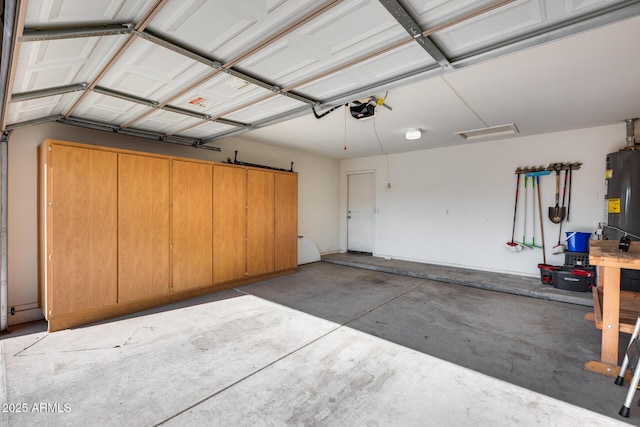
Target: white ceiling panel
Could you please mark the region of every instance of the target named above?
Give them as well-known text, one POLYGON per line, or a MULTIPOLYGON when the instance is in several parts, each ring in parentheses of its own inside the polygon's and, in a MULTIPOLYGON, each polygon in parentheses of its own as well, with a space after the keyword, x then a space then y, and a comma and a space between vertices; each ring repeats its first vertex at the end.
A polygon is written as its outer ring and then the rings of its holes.
POLYGON ((244 0, 240 1, 226 0, 211 1, 193 0, 171 1, 158 15, 149 28, 153 31, 165 33, 171 38, 199 51, 204 51, 212 55, 215 59, 225 62, 238 56, 268 37, 312 7, 316 7, 321 3, 316 0, 244 0))
POLYGON ((118 125, 124 124, 133 116, 138 116, 150 108, 146 106, 136 103, 94 92, 88 94, 74 111, 74 115, 96 121, 118 125))
POLYGON ((392 51, 328 76, 296 89, 300 93, 321 100, 333 99, 342 93, 348 93, 355 88, 365 87, 373 82, 381 82, 403 73, 430 67, 436 64, 434 60, 424 52, 422 48, 415 43, 411 43, 392 51))
POLYGON ((220 73, 205 83, 189 91, 172 101, 171 105, 192 111, 213 116, 219 115, 231 110, 241 105, 251 102, 251 100, 261 98, 272 93, 270 91, 224 73, 220 73))
POLYGON ((445 30, 434 36, 434 40, 438 41, 440 46, 448 56, 453 57, 461 56, 476 49, 483 48, 491 44, 497 43, 511 36, 518 36, 531 29, 540 27, 547 19, 546 10, 542 1, 536 0, 521 0, 466 22, 445 30))
POLYGON ((8 112, 9 123, 20 123, 46 117, 61 115, 79 98, 80 93, 71 93, 67 94, 38 98, 20 102, 11 103, 8 112))
POLYGON ((221 123, 208 121, 186 130, 180 132, 180 136, 188 137, 193 138, 204 140, 222 134, 226 132, 232 131, 237 129, 237 127, 221 123))
POLYGON ((564 21, 588 14, 598 9, 625 2, 622 0, 519 0, 439 32, 432 37, 450 58, 457 58, 528 34, 533 34, 554 26, 564 21))
POLYGON ((428 30, 450 21, 454 18, 457 18, 481 8, 491 5, 495 1, 491 0, 406 0, 407 11, 417 20, 423 30, 428 30))
POLYGON ((378 2, 366 0, 357 0, 343 3, 335 7, 321 17, 305 25, 246 60, 239 63, 238 68, 259 76, 268 76, 280 86, 286 87, 336 67, 354 59, 376 51, 391 44, 409 37, 405 30, 395 21, 390 19, 387 10, 378 2), (361 19, 362 14, 368 16, 365 23, 361 19))
POLYGON ((199 119, 168 111, 162 110, 157 110, 143 118, 130 127, 137 129, 141 129, 171 135, 179 134, 184 129, 190 128, 201 122, 199 119))
POLYGON ((127 22, 138 21, 155 1, 151 0, 135 0, 131 1, 125 0, 29 0, 25 21, 25 26, 34 26, 46 23, 58 25, 101 23, 110 21, 127 22))
POLYGON ((99 81, 99 85, 111 89, 130 94, 135 94, 140 97, 160 102, 182 88, 188 82, 199 79, 212 71, 210 67, 151 42, 138 38, 124 53, 104 77, 99 81))
POLYGON ((568 18, 572 18, 592 12, 602 8, 609 7, 615 4, 621 3, 625 0, 564 0, 560 1, 550 0, 545 0, 549 18, 552 23, 568 18))
POLYGON ((77 38, 23 43, 19 52, 13 92, 18 93, 77 83, 88 83, 94 80, 109 58, 111 53, 121 47, 125 40, 125 36, 77 38))
MULTIPOLYGON (((278 96, 274 96, 266 100, 252 105, 252 106, 224 116, 224 119, 232 120, 244 123, 252 123, 267 119, 271 116, 283 114, 305 106, 306 104, 300 102, 286 97, 278 96)), ((311 112, 311 108, 309 106, 309 112, 311 112)))
POLYGON ((150 28, 154 31, 164 33, 176 40, 209 53, 215 52, 227 43, 243 33, 256 31, 258 24, 266 21, 282 1, 276 2, 254 1, 216 1, 187 0, 179 2, 173 2, 163 9, 150 28))

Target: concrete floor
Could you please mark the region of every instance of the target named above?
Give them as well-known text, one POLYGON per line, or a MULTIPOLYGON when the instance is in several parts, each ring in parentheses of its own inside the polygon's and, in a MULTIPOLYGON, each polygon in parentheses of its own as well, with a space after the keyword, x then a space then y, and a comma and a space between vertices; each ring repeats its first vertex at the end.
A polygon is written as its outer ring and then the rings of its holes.
MULTIPOLYGON (((585 371, 581 365, 599 354, 600 332, 582 316, 591 309, 584 305, 529 297, 405 275, 320 262, 301 266, 297 273, 99 324, 47 334, 44 321, 15 327, 1 337, 0 425, 85 425, 149 426, 154 425, 190 425, 249 426, 262 425, 391 426, 511 426, 518 425, 573 426, 640 425, 640 409, 633 404, 628 420, 617 415, 627 389, 613 385, 613 379, 585 371)), ((477 273, 467 282, 490 282, 498 278, 477 273)), ((621 334, 621 348, 629 337, 621 334)))

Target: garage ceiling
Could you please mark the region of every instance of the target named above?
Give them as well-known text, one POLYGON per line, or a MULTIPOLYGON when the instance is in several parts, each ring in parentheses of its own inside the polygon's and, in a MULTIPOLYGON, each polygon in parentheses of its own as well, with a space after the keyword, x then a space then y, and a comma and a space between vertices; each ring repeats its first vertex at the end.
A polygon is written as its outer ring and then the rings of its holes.
POLYGON ((472 0, 56 0, 5 1, 2 65, 2 131, 52 121, 216 150, 216 141, 235 135, 252 140, 336 158, 356 157, 469 143, 455 132, 514 123, 522 135, 609 124, 640 115, 640 54, 640 1, 592 0, 532 0, 502 1, 472 0), (348 108, 360 102, 374 105, 374 116, 365 120, 352 118, 348 108), (408 126, 422 129, 422 139, 407 142, 403 134, 408 126))

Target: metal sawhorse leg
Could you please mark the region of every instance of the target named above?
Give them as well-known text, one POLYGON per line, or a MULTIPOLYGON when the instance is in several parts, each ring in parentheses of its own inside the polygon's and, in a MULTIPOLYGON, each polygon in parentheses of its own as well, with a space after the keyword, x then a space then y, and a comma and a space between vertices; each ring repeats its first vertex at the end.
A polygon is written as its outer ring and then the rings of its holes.
POLYGON ((635 327, 629 342, 619 374, 615 381, 615 384, 622 386, 625 372, 628 366, 633 374, 632 380, 628 390, 624 404, 620 410, 619 415, 629 418, 631 402, 632 401, 640 381, 640 371, 638 364, 640 357, 640 342, 638 341, 638 337, 640 330, 640 316, 637 317, 635 327))

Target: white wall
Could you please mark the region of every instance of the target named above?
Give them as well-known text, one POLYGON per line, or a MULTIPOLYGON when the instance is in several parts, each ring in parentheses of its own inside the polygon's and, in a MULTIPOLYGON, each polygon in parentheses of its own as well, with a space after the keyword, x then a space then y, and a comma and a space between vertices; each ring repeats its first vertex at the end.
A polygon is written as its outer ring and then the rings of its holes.
POLYGON ((42 314, 37 307, 37 279, 38 275, 37 256, 37 146, 48 138, 163 154, 217 161, 223 161, 228 157, 233 158, 233 150, 239 150, 238 160, 280 168, 289 169, 291 161, 295 162, 294 169, 299 175, 299 221, 298 234, 307 236, 316 243, 322 253, 338 251, 338 208, 339 166, 338 161, 288 150, 270 147, 235 138, 215 144, 223 150, 218 152, 129 137, 53 123, 16 129, 9 137, 8 214, 8 307, 15 307, 18 313, 8 319, 11 325, 42 318, 42 314))
MULTIPOLYGON (((604 178, 606 154, 622 148, 625 143, 625 124, 525 137, 513 138, 439 149, 426 150, 388 156, 390 189, 387 188, 387 158, 380 156, 340 161, 340 250, 347 250, 346 232, 347 176, 350 172, 376 170, 376 215, 374 255, 409 260, 530 276, 539 276, 537 264, 543 262, 542 249, 528 249, 515 253, 507 251, 502 245, 511 239, 516 181, 515 169, 520 166, 547 165, 554 162, 583 162, 581 169, 573 173, 570 215, 570 222, 564 224, 562 239, 564 243, 564 231, 593 231, 604 218, 604 178)), ((548 219, 548 207, 555 205, 555 175, 541 177, 542 207, 547 263, 561 265, 564 261, 564 255, 552 255, 552 247, 557 244, 559 227, 548 219)), ((515 240, 522 240, 524 202, 522 186, 515 240)), ((538 211, 536 206, 537 243, 540 236, 538 211)), ((532 215, 531 202, 529 198, 529 223, 532 215)))
MULTIPOLYGON (((42 317, 37 307, 37 216, 36 212, 37 166, 36 147, 46 138, 50 138, 216 161, 234 157, 234 150, 238 150, 238 160, 288 169, 292 160, 299 175, 299 233, 314 241, 322 254, 346 249, 346 185, 348 172, 376 170, 376 201, 377 207, 374 254, 380 256, 534 276, 540 275, 536 265, 542 261, 541 249, 510 253, 502 246, 511 238, 516 166, 547 165, 552 162, 583 162, 582 168, 573 174, 571 219, 564 230, 592 231, 603 218, 605 155, 624 146, 625 129, 624 123, 603 127, 428 150, 388 156, 390 189, 387 189, 387 158, 380 156, 340 161, 263 145, 238 138, 231 138, 217 143, 222 153, 115 135, 52 123, 15 130, 9 137, 8 252, 9 306, 21 311, 8 319, 11 325, 42 317)), ((542 177, 543 210, 548 264, 563 264, 564 256, 552 256, 550 248, 557 243, 558 227, 547 219, 547 209, 554 204, 554 177, 542 177)), ((519 215, 516 239, 522 235, 522 217, 519 215)), ((518 212, 523 210, 522 198, 518 212)))

